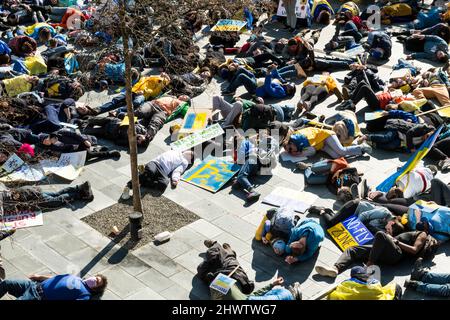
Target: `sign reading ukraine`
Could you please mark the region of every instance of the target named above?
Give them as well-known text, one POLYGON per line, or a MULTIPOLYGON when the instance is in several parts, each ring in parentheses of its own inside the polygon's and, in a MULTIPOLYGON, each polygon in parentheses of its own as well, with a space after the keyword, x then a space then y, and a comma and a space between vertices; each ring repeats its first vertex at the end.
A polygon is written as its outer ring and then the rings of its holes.
POLYGON ((228 19, 220 19, 216 24, 211 30, 212 31, 228 31, 228 32, 232 31, 237 32, 235 31, 239 31, 248 23, 245 21, 234 20, 228 19))
POLYGON ((236 164, 228 162, 224 160, 210 156, 209 156, 200 163, 189 170, 183 175, 182 180, 212 192, 215 193, 235 175, 240 170, 240 166, 236 164))
POLYGON ((351 247, 363 245, 371 242, 374 238, 372 234, 366 227, 359 219, 356 215, 354 215, 343 221, 328 229, 327 231, 338 245, 342 251, 346 250, 346 249, 351 247))

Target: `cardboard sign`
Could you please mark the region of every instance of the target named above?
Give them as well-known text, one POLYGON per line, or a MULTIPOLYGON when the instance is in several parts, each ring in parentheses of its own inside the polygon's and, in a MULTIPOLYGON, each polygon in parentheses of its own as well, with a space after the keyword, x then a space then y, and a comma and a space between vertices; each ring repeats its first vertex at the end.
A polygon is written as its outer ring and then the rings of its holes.
POLYGON ((228 19, 220 19, 212 29, 211 27, 211 31, 222 31, 226 32, 235 31, 239 31, 248 23, 245 21, 234 20, 228 19))
POLYGON ((305 212, 318 198, 318 196, 309 192, 302 191, 298 191, 293 189, 282 187, 276 187, 271 193, 264 198, 262 202, 271 205, 278 207, 290 207, 295 211, 301 213, 305 212))
POLYGON ((363 245, 371 242, 374 238, 371 232, 367 228, 359 219, 356 215, 354 215, 343 221, 328 229, 327 231, 338 245, 342 251, 345 251, 346 249, 351 247, 363 245))
POLYGON ((236 283, 236 280, 225 275, 221 273, 219 273, 214 280, 210 283, 210 288, 219 292, 224 295, 226 295, 234 284, 236 283))
POLYGON ((10 173, 21 167, 24 163, 24 161, 14 153, 13 155, 9 157, 7 161, 5 162, 1 168, 7 172, 8 173, 10 173))
POLYGON ((383 116, 384 111, 378 111, 374 112, 369 112, 365 113, 365 121, 370 121, 378 119, 384 117, 384 114, 383 116))
POLYGON ((240 166, 236 164, 228 162, 224 160, 210 156, 207 157, 207 158, 183 174, 182 180, 199 187, 215 193, 235 175, 240 170, 240 166))
POLYGON ((188 112, 185 116, 181 127, 179 131, 178 130, 177 139, 181 139, 198 130, 200 130, 206 128, 208 121, 208 113, 206 112, 188 112))
POLYGON ((57 162, 47 161, 41 161, 44 171, 46 175, 50 174, 54 174, 60 177, 71 181, 76 179, 79 175, 85 163, 86 157, 86 151, 80 151, 82 152, 67 153, 61 154, 60 158, 57 162))
POLYGON ((201 130, 195 132, 181 139, 174 142, 170 145, 172 149, 177 150, 183 151, 188 150, 206 141, 210 140, 223 134, 224 134, 224 130, 222 128, 219 124, 215 124, 211 126, 201 130))
POLYGON ((11 214, 4 214, 2 218, 0 215, 0 225, 3 230, 6 230, 14 228, 16 229, 25 228, 43 225, 43 216, 41 211, 22 211, 22 212, 11 214))
POLYGON ((42 180, 46 177, 40 165, 30 166, 26 164, 24 164, 18 169, 14 172, 6 176, 0 178, 0 181, 7 182, 19 181, 22 182, 37 182, 42 180))
MULTIPOLYGON (((307 4, 306 6, 305 1, 297 0, 295 11, 296 11, 297 18, 303 19, 307 17, 308 11, 307 4)), ((283 1, 281 0, 279 2, 279 3, 277 11, 277 16, 285 17, 287 16, 283 1)))

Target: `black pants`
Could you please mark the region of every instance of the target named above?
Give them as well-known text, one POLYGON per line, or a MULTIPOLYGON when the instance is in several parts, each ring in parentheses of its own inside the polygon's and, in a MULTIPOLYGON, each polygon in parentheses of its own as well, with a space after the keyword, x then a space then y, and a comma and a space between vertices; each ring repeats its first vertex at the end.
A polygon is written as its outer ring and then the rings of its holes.
POLYGON ((301 93, 301 100, 304 101, 308 101, 310 104, 310 110, 311 110, 318 104, 325 100, 328 95, 328 93, 327 89, 323 86, 307 85, 307 86, 302 88, 301 93))
POLYGON ((372 245, 367 245, 352 247, 345 250, 341 255, 335 265, 336 268, 341 272, 349 268, 352 264, 365 262, 369 261, 378 265, 382 264, 389 265, 393 265, 399 262, 403 256, 401 248, 396 245, 393 241, 392 238, 385 233, 380 231, 375 234, 375 238, 372 245))
POLYGON ((283 64, 282 60, 276 56, 271 53, 267 52, 258 55, 247 58, 246 59, 250 58, 254 60, 254 63, 252 63, 252 67, 255 68, 261 68, 265 67, 269 64, 269 60, 271 63, 273 62, 277 63, 279 67, 283 64))
POLYGON ((415 202, 414 200, 410 199, 400 198, 390 199, 388 200, 384 195, 380 197, 375 198, 373 202, 378 204, 386 208, 392 212, 390 213, 392 213, 397 216, 401 216, 407 212, 410 205, 415 202))
MULTIPOLYGON (((148 188, 152 188, 163 191, 166 189, 170 181, 169 178, 158 163, 153 161, 151 161, 145 165, 144 173, 139 175, 139 183, 140 185, 148 188)), ((127 187, 132 188, 132 182, 130 181, 127 183, 127 187)))
POLYGON ((440 205, 445 206, 450 206, 450 185, 446 184, 442 181, 438 179, 435 178, 431 180, 431 188, 430 192, 431 196, 431 200, 440 205))
POLYGON ((86 158, 87 161, 91 159, 97 158, 102 159, 106 159, 111 157, 111 156, 109 151, 103 151, 85 150, 87 151, 86 158))
POLYGON ((94 136, 105 137, 108 135, 108 125, 121 121, 119 119, 110 117, 90 117, 87 121, 87 125, 82 131, 83 134, 92 135, 94 136))
POLYGON ((450 157, 450 137, 448 137, 435 143, 431 150, 430 151, 427 156, 436 161, 445 160, 450 157))
POLYGON ((342 59, 336 58, 322 58, 316 57, 314 60, 314 70, 317 71, 329 71, 344 70, 348 70, 350 64, 354 63, 354 60, 350 59, 340 58, 342 59))
POLYGON ((359 204, 359 200, 352 200, 347 202, 340 208, 338 212, 334 213, 334 214, 330 212, 325 212, 323 215, 327 228, 329 228, 346 219, 353 215, 357 208, 359 204))
POLYGON ((360 82, 357 86, 353 94, 351 99, 355 105, 360 101, 364 99, 367 103, 371 109, 376 109, 374 110, 380 109, 380 104, 378 99, 373 90, 364 82, 360 82))
POLYGON ((166 113, 157 105, 151 102, 144 104, 135 111, 135 115, 138 119, 142 119, 142 123, 147 129, 148 136, 152 139, 163 126, 167 118, 166 113))

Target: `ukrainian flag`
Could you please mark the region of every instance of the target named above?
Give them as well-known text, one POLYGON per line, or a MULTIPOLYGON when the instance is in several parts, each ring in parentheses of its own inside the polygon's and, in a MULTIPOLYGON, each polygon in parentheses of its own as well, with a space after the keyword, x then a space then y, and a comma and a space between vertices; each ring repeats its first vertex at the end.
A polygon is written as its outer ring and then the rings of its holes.
POLYGON ((405 164, 402 168, 395 173, 389 177, 379 185, 375 188, 379 191, 383 192, 387 192, 394 186, 396 182, 409 172, 414 169, 419 161, 422 160, 433 146, 439 135, 444 126, 442 124, 435 132, 434 134, 429 137, 405 164))

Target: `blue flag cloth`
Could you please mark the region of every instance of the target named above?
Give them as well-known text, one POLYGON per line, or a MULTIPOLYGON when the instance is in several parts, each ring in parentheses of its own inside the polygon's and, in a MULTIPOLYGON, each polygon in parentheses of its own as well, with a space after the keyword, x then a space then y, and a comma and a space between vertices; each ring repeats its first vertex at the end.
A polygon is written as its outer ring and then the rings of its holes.
POLYGON ((254 19, 252 14, 248 8, 246 8, 248 7, 244 8, 244 15, 246 19, 247 23, 247 28, 248 30, 252 30, 253 28, 253 23, 254 19))
POLYGON ((418 162, 424 158, 429 151, 433 146, 444 126, 442 124, 435 132, 434 134, 429 137, 411 157, 398 171, 389 177, 376 187, 376 190, 383 192, 388 192, 395 184, 401 178, 415 168, 418 162))

